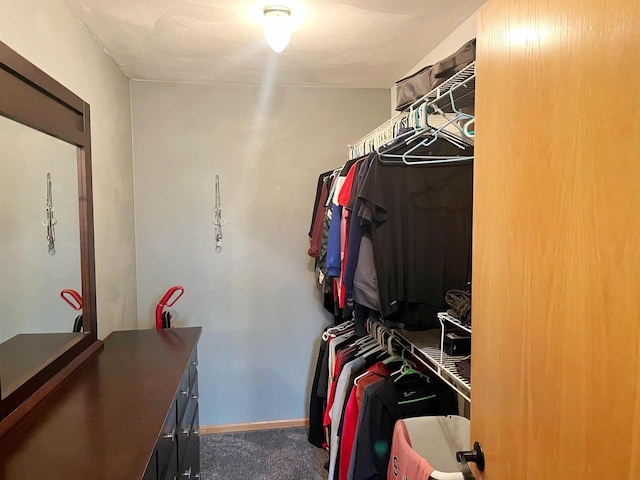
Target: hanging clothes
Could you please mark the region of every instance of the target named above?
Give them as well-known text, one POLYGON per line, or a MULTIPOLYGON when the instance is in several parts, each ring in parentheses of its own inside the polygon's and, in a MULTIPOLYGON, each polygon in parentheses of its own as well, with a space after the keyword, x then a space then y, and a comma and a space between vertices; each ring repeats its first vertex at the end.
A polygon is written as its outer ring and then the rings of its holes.
MULTIPOLYGON (((370 225, 381 313, 384 319, 401 320, 407 328, 420 329, 437 325, 436 313, 445 309, 444 300, 446 291, 466 283, 470 275, 470 258, 472 217, 473 168, 471 163, 456 163, 417 167, 402 165, 389 165, 374 160, 359 193, 362 205, 357 215, 370 225)), ((429 147, 429 155, 454 155, 462 153, 459 148, 444 140, 439 140, 429 147)), ((462 151, 465 155, 472 154, 472 148, 462 151)))
POLYGON ((331 188, 332 180, 331 176, 333 172, 330 172, 322 177, 322 183, 320 186, 320 190, 317 194, 317 199, 314 206, 313 220, 310 237, 310 246, 308 250, 308 255, 315 258, 319 258, 322 241, 324 218, 326 213, 326 209, 325 205, 331 188))
MULTIPOLYGON (((346 208, 350 211, 348 239, 347 258, 345 264, 344 280, 346 300, 346 309, 354 310, 354 278, 357 266, 359 262, 359 253, 362 235, 361 220, 357 213, 361 209, 362 202, 359 198, 360 189, 372 163, 375 159, 375 155, 371 154, 367 158, 360 161, 360 166, 352 186, 350 198, 346 208)), ((376 309, 373 305, 369 307, 376 309)), ((377 295, 377 285, 376 287, 376 297, 377 295)), ((375 281, 375 277, 372 281, 375 281)))
POLYGON ((351 457, 355 456, 353 480, 375 480, 386 479, 394 426, 398 419, 430 415, 448 415, 457 413, 457 397, 440 379, 431 378, 429 382, 413 378, 396 382, 392 376, 375 385, 375 389, 362 408, 362 414, 358 429, 358 443, 351 457))
MULTIPOLYGON (((333 331, 329 327, 324 335, 323 346, 319 347, 310 403, 309 441, 316 446, 330 449, 329 480, 361 480, 386 478, 387 469, 394 424, 397 419, 418 416, 457 413, 457 401, 454 393, 438 379, 426 377, 412 370, 404 376, 389 377, 390 369, 396 369, 384 364, 379 360, 390 357, 386 347, 381 347, 372 338, 358 339, 353 330, 353 323, 347 322, 348 330, 333 331)), ((407 367, 405 360, 398 357, 396 361, 407 367)))
POLYGON ((308 439, 310 443, 320 448, 327 448, 326 435, 324 424, 324 418, 329 394, 331 386, 331 378, 329 374, 329 363, 333 371, 336 355, 336 349, 345 344, 348 344, 348 338, 354 332, 348 321, 337 328, 327 327, 323 333, 320 343, 310 397, 309 412, 309 424, 308 439))
POLYGON ((347 391, 351 391, 348 387, 352 384, 354 377, 362 371, 366 366, 366 359, 362 357, 357 357, 344 365, 337 383, 336 394, 337 401, 333 405, 331 416, 332 428, 331 433, 330 450, 329 479, 333 479, 336 475, 336 465, 340 448, 339 437, 341 423, 343 419, 343 413, 346 402, 347 391))
POLYGON ((370 367, 365 375, 357 380, 349 396, 345 410, 342 430, 340 434, 341 441, 340 445, 339 462, 339 480, 347 480, 350 462, 357 431, 358 420, 362 398, 364 391, 368 386, 381 381, 390 374, 388 367, 381 362, 378 362, 370 367))
POLYGON ((316 193, 313 212, 311 218, 311 222, 309 231, 308 235, 310 239, 312 238, 314 227, 320 207, 320 205, 325 203, 326 199, 325 181, 327 177, 331 175, 334 171, 330 170, 319 175, 317 184, 316 193), (323 193, 325 196, 324 201, 322 198, 323 193))
POLYGON ((324 397, 319 395, 318 388, 320 380, 324 355, 327 349, 326 342, 321 341, 319 348, 314 375, 310 396, 309 415, 308 440, 310 443, 320 448, 324 447, 325 443, 323 423, 324 401, 324 397))
POLYGON ((321 191, 316 194, 317 202, 314 206, 314 220, 308 253, 312 257, 316 258, 315 266, 318 282, 321 287, 323 298, 323 307, 332 314, 334 318, 334 324, 339 324, 342 320, 342 315, 339 307, 334 300, 334 293, 333 282, 327 279, 327 250, 329 233, 331 222, 331 210, 326 206, 331 203, 330 199, 335 186, 335 181, 340 171, 333 171, 324 176, 321 191))
POLYGON ((347 208, 353 185, 353 181, 355 174, 359 167, 360 162, 356 161, 350 168, 337 198, 338 204, 341 208, 340 235, 340 273, 336 280, 336 288, 339 305, 343 312, 343 318, 347 318, 351 315, 349 310, 344 311, 346 304, 346 288, 344 284, 344 276, 347 257, 349 218, 351 213, 347 208))

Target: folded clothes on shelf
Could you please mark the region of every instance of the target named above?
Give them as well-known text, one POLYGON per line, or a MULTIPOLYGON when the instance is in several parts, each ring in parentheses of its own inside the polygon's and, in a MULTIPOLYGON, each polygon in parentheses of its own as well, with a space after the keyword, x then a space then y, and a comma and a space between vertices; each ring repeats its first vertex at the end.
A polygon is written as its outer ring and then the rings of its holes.
POLYGON ((448 309, 447 313, 460 321, 464 325, 471 326, 471 292, 464 290, 448 290, 445 296, 445 301, 451 308, 448 309))
POLYGON ((469 382, 471 381, 471 361, 470 357, 460 361, 454 363, 457 371, 460 376, 469 382))

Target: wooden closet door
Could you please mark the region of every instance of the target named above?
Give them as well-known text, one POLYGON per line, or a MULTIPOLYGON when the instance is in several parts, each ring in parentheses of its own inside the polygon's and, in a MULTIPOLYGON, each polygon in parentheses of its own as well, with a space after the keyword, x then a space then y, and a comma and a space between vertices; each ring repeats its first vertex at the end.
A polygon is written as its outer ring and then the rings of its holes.
POLYGON ((480 440, 486 454, 485 480, 580 479, 640 479, 640 2, 636 0, 489 0, 480 15, 478 32, 473 268, 473 388, 471 412, 472 440, 480 440))

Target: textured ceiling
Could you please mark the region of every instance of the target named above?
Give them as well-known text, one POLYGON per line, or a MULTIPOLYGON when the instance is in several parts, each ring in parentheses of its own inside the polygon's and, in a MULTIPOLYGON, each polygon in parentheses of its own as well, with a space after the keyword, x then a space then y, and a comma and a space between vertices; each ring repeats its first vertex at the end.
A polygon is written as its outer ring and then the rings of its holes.
MULTIPOLYGON (((252 0, 66 0, 72 10, 100 42, 126 75, 133 79, 166 81, 232 84, 260 84, 267 77, 276 84, 295 85, 387 88, 423 57, 485 1, 479 0, 297 0, 305 12, 305 19, 294 31, 291 43, 283 53, 274 54, 265 43, 260 26, 248 14, 258 1, 252 0)), ((275 1, 267 3, 292 3, 275 1)))

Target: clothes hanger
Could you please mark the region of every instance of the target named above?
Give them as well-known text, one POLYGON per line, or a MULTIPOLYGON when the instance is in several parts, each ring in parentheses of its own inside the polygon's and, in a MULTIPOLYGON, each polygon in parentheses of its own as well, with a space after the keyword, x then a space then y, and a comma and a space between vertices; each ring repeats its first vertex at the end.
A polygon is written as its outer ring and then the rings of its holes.
POLYGON ((368 333, 368 335, 358 339, 354 342, 357 345, 362 347, 369 343, 374 342, 375 344, 375 339, 370 335, 368 333))
POLYGON ((412 375, 416 375, 427 380, 430 384, 430 377, 419 371, 415 369, 415 365, 408 360, 404 358, 404 354, 407 350, 403 350, 402 356, 403 364, 398 371, 392 373, 391 376, 400 375, 393 381, 397 383, 401 379, 407 376, 412 375))
POLYGON ((404 355, 406 348, 400 342, 397 336, 392 332, 387 340, 387 351, 390 356, 382 362, 386 365, 395 361, 404 361, 404 355), (402 355, 398 355, 393 349, 392 344, 394 339, 401 345, 402 349, 402 355))
POLYGON ((473 160, 474 156, 436 155, 419 155, 421 154, 411 155, 417 150, 421 148, 425 148, 429 146, 439 139, 446 140, 462 149, 465 147, 458 142, 458 137, 453 138, 448 134, 442 131, 430 134, 421 141, 402 154, 395 154, 382 151, 377 151, 378 155, 378 159, 382 164, 391 165, 405 165, 409 166, 426 165, 434 165, 452 163, 473 160), (389 158, 393 158, 400 159, 400 161, 394 160, 385 160, 389 158), (416 161, 408 161, 413 158, 416 161))
POLYGON ((401 154, 389 153, 402 146, 406 146, 406 143, 390 146, 387 150, 380 149, 375 151, 378 155, 378 159, 382 164, 393 165, 406 165, 410 166, 427 165, 434 165, 452 163, 473 160, 474 156, 438 155, 429 155, 419 154, 413 155, 413 153, 419 149, 428 147, 440 139, 445 140, 463 150, 472 144, 468 141, 444 129, 452 122, 447 122, 436 129, 430 130, 427 128, 421 130, 420 136, 425 137, 413 145, 406 151, 401 154), (399 160, 387 160, 390 158, 399 160), (408 160, 413 158, 413 162, 408 160))
POLYGON ((406 358, 405 354, 409 351, 405 348, 404 347, 400 353, 401 361, 403 362, 397 370, 391 373, 390 372, 390 376, 395 376, 402 373, 405 366, 406 365, 410 365, 411 367, 415 367, 415 366, 412 361, 406 358))
MULTIPOLYGON (((437 394, 429 393, 420 397, 407 400, 396 401, 398 405, 403 405, 415 403, 430 400, 436 397, 437 394)), ((394 379, 394 383, 396 383, 405 375, 417 375, 417 379, 422 383, 424 378, 429 384, 430 379, 419 371, 409 368, 402 374, 398 378, 394 379)), ((415 393, 415 389, 418 385, 414 382, 411 382, 411 384, 404 387, 415 393)), ((406 392, 407 390, 402 390, 406 392)))
MULTIPOLYGON (((357 355, 364 358, 368 358, 372 354, 376 352, 380 351, 379 340, 375 336, 370 333, 370 335, 365 344, 360 346, 360 350, 357 355)), ((355 342, 357 344, 361 339, 355 342)))
POLYGON ((449 118, 443 110, 434 103, 428 104, 424 104, 420 106, 421 117, 424 118, 424 126, 420 125, 421 127, 415 136, 422 135, 426 132, 432 135, 439 135, 460 148, 464 149, 466 145, 471 146, 474 144, 463 136, 459 136, 452 132, 446 130, 446 127, 452 125, 462 132, 462 128, 458 127, 458 122, 465 120, 472 120, 476 119, 473 115, 459 111, 455 104, 455 99, 453 95, 453 91, 456 86, 453 86, 448 93, 450 100, 450 104, 454 118, 449 118), (445 119, 445 122, 438 125, 433 125, 429 123, 429 110, 445 119))
POLYGON ((366 371, 354 378, 354 385, 356 386, 358 385, 358 381, 365 376, 370 373, 368 370, 366 371))
POLYGON ((351 321, 344 322, 336 326, 328 328, 323 334, 322 337, 323 341, 327 341, 331 335, 345 333, 351 328, 355 328, 354 327, 353 321, 349 320, 351 321))
MULTIPOLYGON (((464 135, 469 136, 467 131, 465 131, 465 128, 470 122, 472 125, 475 120, 475 116, 471 114, 460 111, 456 106, 456 101, 452 91, 457 87, 453 86, 449 91, 450 104, 452 111, 455 115, 454 122, 454 126, 464 135), (459 125, 463 120, 467 120, 464 126, 460 127, 459 125)), ((465 84, 461 85, 466 88, 465 84)), ((470 136, 473 137, 473 135, 470 136)))
POLYGON ((375 354, 379 353, 384 351, 384 347, 381 346, 376 344, 373 348, 361 355, 362 358, 368 358, 375 354))
MULTIPOLYGON (((400 369, 400 375, 394 379, 394 383, 398 384, 398 381, 409 376, 416 376, 417 378, 424 379, 430 384, 430 377, 410 366, 406 359, 405 362, 400 369)), ((429 394, 421 397, 397 402, 398 405, 412 404, 413 403, 429 400, 434 398, 437 396, 434 394, 429 394)), ((393 376, 397 372, 394 372, 393 376)))
MULTIPOLYGON (((367 342, 363 344, 359 345, 358 344, 360 354, 365 353, 371 349, 378 346, 378 342, 374 339, 373 338, 369 338, 367 342)), ((357 344, 357 340, 356 342, 356 346, 357 344)))
POLYGON ((400 375, 396 378, 395 377, 394 382, 398 382, 401 379, 409 375, 414 375, 422 376, 428 379, 425 375, 420 372, 409 366, 405 363, 406 364, 403 364, 399 371, 400 375))
POLYGON ((372 151, 375 151, 378 155, 379 158, 387 152, 393 151, 398 148, 406 145, 406 141, 410 138, 412 138, 415 133, 415 130, 412 126, 411 129, 399 134, 388 142, 380 145, 376 148, 374 147, 372 151))
POLYGON ((331 333, 343 331, 353 326, 353 321, 349 320, 329 328, 326 331, 331 333))
POLYGON ((384 339, 385 334, 387 334, 391 337, 392 333, 385 327, 381 324, 376 325, 377 329, 377 334, 376 343, 377 347, 373 350, 366 353, 363 357, 366 358, 370 357, 373 353, 388 352, 384 339))
POLYGON ((464 124, 463 129, 463 133, 467 136, 473 138, 475 137, 475 130, 471 131, 469 129, 470 125, 474 125, 475 121, 475 117, 464 124))
POLYGON ((439 165, 453 163, 457 163, 465 161, 473 160, 474 156, 447 156, 431 155, 427 156, 423 155, 412 155, 412 153, 420 148, 428 147, 440 139, 446 140, 460 148, 465 148, 457 142, 457 138, 453 139, 442 131, 432 134, 431 139, 430 139, 412 147, 400 156, 402 163, 408 166, 433 165, 439 165), (409 159, 415 159, 410 162, 409 159))
POLYGON ((354 385, 357 386, 360 379, 364 377, 365 376, 370 373, 368 370, 366 371, 354 378, 354 385))

